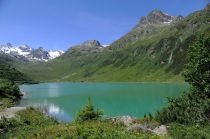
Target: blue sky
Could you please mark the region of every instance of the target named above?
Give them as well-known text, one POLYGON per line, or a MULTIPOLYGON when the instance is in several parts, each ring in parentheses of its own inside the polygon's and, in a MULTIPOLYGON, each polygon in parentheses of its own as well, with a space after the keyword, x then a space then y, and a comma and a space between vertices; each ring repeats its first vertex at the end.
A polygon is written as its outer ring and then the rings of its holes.
POLYGON ((47 49, 57 50, 55 49, 67 50, 71 45, 79 44, 86 40, 93 39, 99 40, 103 44, 109 44, 122 36, 132 29, 138 22, 141 16, 146 16, 152 9, 159 9, 171 15, 181 15, 185 16, 197 10, 203 9, 210 0, 0 0, 0 45, 9 42, 15 45, 22 44, 27 44, 34 48, 41 46, 47 49))

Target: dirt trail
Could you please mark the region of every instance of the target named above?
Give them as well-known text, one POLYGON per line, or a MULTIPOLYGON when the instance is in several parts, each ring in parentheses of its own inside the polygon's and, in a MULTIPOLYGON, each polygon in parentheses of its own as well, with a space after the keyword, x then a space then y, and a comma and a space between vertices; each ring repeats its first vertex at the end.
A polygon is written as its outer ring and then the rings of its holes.
POLYGON ((4 117, 8 119, 11 118, 13 118, 18 111, 24 110, 27 108, 25 107, 9 107, 11 108, 7 108, 0 112, 0 120, 4 117))

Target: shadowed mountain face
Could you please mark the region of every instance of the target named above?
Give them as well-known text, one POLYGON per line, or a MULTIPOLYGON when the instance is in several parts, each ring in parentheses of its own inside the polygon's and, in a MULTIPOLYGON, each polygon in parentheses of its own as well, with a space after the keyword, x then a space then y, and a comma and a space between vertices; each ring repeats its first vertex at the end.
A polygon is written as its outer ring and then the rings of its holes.
POLYGON ((209 4, 205 9, 195 12, 184 18, 181 16, 171 16, 158 10, 154 10, 145 17, 142 17, 137 25, 127 34, 107 47, 103 47, 98 41, 94 40, 87 41, 79 45, 72 47, 61 56, 51 61, 45 63, 18 65, 18 69, 26 73, 31 77, 43 81, 179 81, 183 79, 179 76, 186 62, 186 53, 189 45, 193 43, 197 35, 203 34, 210 37, 209 31, 210 29, 210 9, 209 4))

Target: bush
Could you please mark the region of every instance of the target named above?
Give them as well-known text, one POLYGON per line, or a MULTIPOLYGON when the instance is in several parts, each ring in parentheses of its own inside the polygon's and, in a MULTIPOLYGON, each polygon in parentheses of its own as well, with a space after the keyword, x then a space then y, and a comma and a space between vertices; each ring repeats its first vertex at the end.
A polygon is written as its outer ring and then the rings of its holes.
POLYGON ((103 114, 102 111, 98 110, 98 108, 95 112, 94 107, 92 103, 91 98, 88 99, 88 104, 78 112, 76 116, 75 121, 83 122, 84 121, 92 120, 96 120, 100 119, 103 114))
POLYGON ((205 113, 205 112, 208 107, 208 103, 201 97, 203 96, 195 95, 193 94, 195 93, 183 93, 180 97, 176 98, 168 98, 168 105, 156 114, 156 119, 160 121, 162 123, 169 123, 174 122, 183 123, 187 124, 200 123, 204 124, 208 119, 205 113))
POLYGON ((3 130, 3 134, 1 134, 1 130, 0 131, 0 138, 30 138, 35 139, 33 138, 44 139, 60 138, 83 139, 128 139, 151 139, 157 139, 161 138, 156 135, 151 134, 147 133, 135 132, 128 131, 125 127, 118 124, 113 124, 112 122, 100 120, 93 120, 81 122, 61 123, 59 123, 53 119, 44 115, 39 111, 35 109, 31 108, 26 108, 28 109, 18 112, 16 117, 12 119, 6 120, 7 119, 0 121, 0 129, 4 129, 3 130))
POLYGON ((189 82, 192 85, 191 90, 189 93, 185 93, 180 96, 181 97, 175 98, 169 98, 167 107, 163 108, 159 113, 158 111, 156 115, 156 119, 157 119, 163 123, 167 123, 174 122, 189 124, 198 123, 203 124, 207 121, 210 120, 210 105, 209 101, 210 95, 210 55, 210 38, 202 36, 199 36, 196 41, 193 45, 189 47, 188 54, 188 61, 184 74, 185 80, 189 82))
POLYGON ((190 125, 190 126, 178 124, 177 124, 174 123, 169 125, 169 129, 168 132, 171 137, 175 139, 209 139, 210 137, 210 125, 204 126, 190 125))
POLYGON ((185 80, 186 81, 192 85, 197 91, 198 92, 207 95, 210 99, 210 37, 208 36, 200 35, 202 36, 197 37, 197 41, 192 45, 189 47, 188 54, 187 58, 188 62, 186 65, 184 74, 185 80))
POLYGON ((17 85, 16 85, 10 81, 6 80, 1 80, 0 78, 0 96, 5 97, 9 97, 7 98, 12 97, 19 98, 20 96, 20 91, 17 85))

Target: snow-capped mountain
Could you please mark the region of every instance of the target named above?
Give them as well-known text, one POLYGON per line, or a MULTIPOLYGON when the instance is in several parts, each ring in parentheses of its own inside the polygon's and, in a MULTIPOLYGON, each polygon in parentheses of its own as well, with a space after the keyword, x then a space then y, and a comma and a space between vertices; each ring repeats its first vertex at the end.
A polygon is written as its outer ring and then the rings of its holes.
POLYGON ((30 48, 28 45, 24 44, 20 45, 16 47, 17 46, 12 46, 12 44, 8 43, 7 44, 1 45, 0 46, 0 53, 3 53, 11 56, 16 58, 31 61, 36 61, 47 62, 47 61, 55 58, 60 56, 65 52, 61 51, 51 51, 53 50, 48 51, 41 47, 40 47, 37 49, 30 48))

